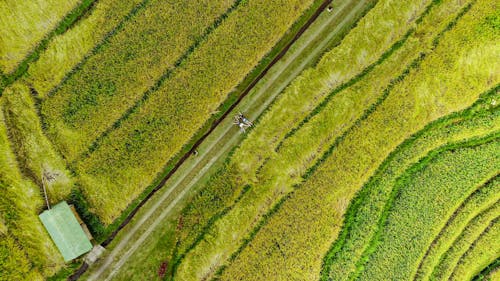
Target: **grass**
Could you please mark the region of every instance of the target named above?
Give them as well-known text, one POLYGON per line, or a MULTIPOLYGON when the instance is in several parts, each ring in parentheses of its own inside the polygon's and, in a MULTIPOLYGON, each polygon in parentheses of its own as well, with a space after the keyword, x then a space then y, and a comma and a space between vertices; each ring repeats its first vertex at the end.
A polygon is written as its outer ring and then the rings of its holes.
POLYGON ((42 39, 54 29, 66 15, 80 3, 80 1, 74 0, 57 1, 53 0, 45 1, 38 0, 29 2, 21 1, 9 0, 0 2, 0 36, 2 39, 0 47, 0 70, 6 74, 12 73, 29 53, 35 49, 42 39))
POLYGON ((101 0, 93 3, 93 9, 85 14, 79 16, 83 16, 78 22, 74 22, 70 29, 58 35, 54 36, 45 49, 39 56, 38 60, 31 63, 26 75, 26 80, 29 85, 35 89, 39 98, 44 98, 72 71, 86 58, 93 55, 96 47, 103 43, 115 34, 124 21, 130 20, 131 16, 143 2, 149 0, 118 1, 120 0, 101 0))
POLYGON ((471 247, 461 258, 460 261, 455 268, 449 280, 468 280, 481 271, 481 269, 489 264, 499 256, 500 242, 498 238, 500 235, 500 225, 498 217, 490 223, 486 229, 473 243, 471 247))
MULTIPOLYGON (((342 218, 349 201, 355 193, 393 149, 404 140, 433 120, 468 106, 477 98, 479 93, 492 86, 487 78, 491 70, 474 77, 483 84, 476 89, 452 91, 461 94, 463 105, 456 104, 456 99, 444 92, 431 91, 434 101, 442 105, 447 104, 445 111, 439 109, 428 103, 429 96, 424 94, 427 89, 437 89, 431 85, 438 81, 452 81, 448 77, 454 77, 461 74, 443 68, 439 58, 444 59, 443 54, 454 39, 450 36, 466 36, 461 27, 460 34, 454 29, 442 36, 442 40, 432 53, 425 57, 417 69, 411 70, 405 79, 396 85, 387 98, 367 119, 356 126, 327 156, 317 170, 302 187, 296 190, 262 229, 235 261, 242 264, 233 271, 228 267, 227 279, 252 276, 254 272, 259 272, 259 276, 277 276, 277 274, 287 274, 285 278, 295 278, 292 276, 307 276, 314 279, 319 273, 321 262, 317 253, 323 253, 327 251, 326 245, 332 242, 338 232, 342 218), (426 73, 430 71, 437 77, 430 78, 426 73), (469 102, 464 101, 466 96, 470 97, 469 102), (279 273, 273 269, 284 269, 279 273), (308 275, 302 269, 307 268, 308 275), (261 258, 265 252, 266 259, 261 258), (307 229, 306 233, 300 229, 307 229)), ((459 62, 467 49, 462 53, 446 58, 448 63, 459 62)), ((468 87, 471 83, 466 82, 459 87, 468 87)), ((475 48, 470 44, 468 50, 475 48)), ((488 54, 482 58, 487 60, 488 54)))
MULTIPOLYGON (((420 262, 415 279, 422 280, 427 280, 432 272, 432 270, 440 260, 444 262, 441 258, 446 250, 448 256, 450 246, 451 246, 470 221, 477 216, 488 208, 492 209, 494 204, 498 205, 500 186, 499 177, 497 176, 476 192, 471 195, 453 214, 437 236, 434 239, 432 243, 425 253, 424 258, 420 262)), ((445 262, 449 264, 449 259, 445 262)))
MULTIPOLYGON (((213 23, 231 11, 231 2, 225 1, 209 4, 208 1, 197 3, 178 2, 167 5, 163 2, 157 0, 148 3, 135 17, 133 21, 129 20, 121 31, 113 36, 108 44, 102 45, 100 50, 86 60, 82 67, 61 85, 53 95, 42 102, 42 111, 49 135, 67 159, 71 161, 78 157, 97 138, 139 100, 145 92, 154 92, 168 73, 182 62, 182 58, 194 51, 199 37, 203 41, 205 30, 209 30, 213 23), (180 13, 184 17, 175 17, 180 13), (174 17, 178 20, 171 21, 174 17)), ((236 1, 234 7, 239 6, 236 1)))
POLYGON ((42 131, 40 120, 29 88, 20 82, 17 82, 5 89, 2 102, 9 135, 11 139, 12 147, 15 152, 21 169, 24 175, 29 175, 30 179, 40 186, 42 185, 42 173, 48 173, 55 176, 55 179, 47 183, 47 188, 49 199, 51 203, 56 203, 69 195, 74 181, 71 174, 66 168, 66 163, 54 149, 51 144, 42 131))
POLYGON ((457 233, 457 237, 451 241, 450 246, 439 258, 439 262, 435 266, 429 279, 430 280, 448 280, 452 274, 455 268, 459 263, 461 257, 465 254, 472 244, 487 228, 489 224, 497 218, 500 210, 500 205, 498 201, 497 203, 476 215, 466 226, 466 227, 457 233))
POLYGON ((270 6, 259 2, 245 3, 240 9, 236 9, 199 47, 156 91, 113 131, 103 139, 89 157, 78 163, 77 167, 89 198, 108 197, 119 190, 123 194, 123 183, 127 183, 127 198, 119 201, 115 200, 104 205, 100 202, 92 202, 106 222, 110 221, 134 198, 146 187, 150 179, 163 170, 164 164, 179 151, 223 100, 228 92, 257 64, 259 60, 275 43, 308 5, 308 2, 287 1, 286 3, 277 2, 270 6), (256 31, 252 22, 261 24, 270 28, 256 31), (93 188, 96 179, 105 184, 98 190, 93 188), (271 21, 275 21, 272 26, 265 23, 271 21), (251 33, 251 37, 241 35, 251 33), (237 38, 247 38, 244 42, 237 38), (280 14, 281 9, 288 12, 280 14), (215 81, 210 77, 219 77, 215 81), (246 29, 241 29, 243 22, 246 29), (207 61, 207 56, 213 60, 207 61), (210 84, 207 79, 213 80, 210 84))

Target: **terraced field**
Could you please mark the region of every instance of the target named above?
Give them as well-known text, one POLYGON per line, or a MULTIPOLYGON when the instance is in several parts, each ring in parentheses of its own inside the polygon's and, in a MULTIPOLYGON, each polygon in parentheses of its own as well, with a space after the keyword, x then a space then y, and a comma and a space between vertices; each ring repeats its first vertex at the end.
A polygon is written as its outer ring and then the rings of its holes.
POLYGON ((369 0, 359 1, 239 0, 203 1, 118 0, 5 1, 0 6, 0 280, 65 280, 132 280, 497 280, 500 263, 500 91, 500 3, 487 0, 369 0), (74 205, 94 236, 94 242, 108 249, 96 263, 82 257, 67 265, 36 215, 46 209, 42 186, 48 174, 46 199, 53 204, 65 200, 74 205), (242 111, 255 124, 242 133, 232 123, 235 113, 242 111))

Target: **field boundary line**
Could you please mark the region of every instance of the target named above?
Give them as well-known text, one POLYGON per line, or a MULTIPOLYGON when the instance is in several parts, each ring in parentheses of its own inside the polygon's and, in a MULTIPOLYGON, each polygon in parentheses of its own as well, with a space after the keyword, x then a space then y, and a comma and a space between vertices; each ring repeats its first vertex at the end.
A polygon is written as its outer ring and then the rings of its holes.
POLYGON ((84 15, 92 9, 98 0, 83 0, 82 3, 74 8, 61 19, 56 27, 46 34, 44 37, 17 66, 16 69, 9 73, 4 73, 0 74, 1 81, 0 86, 0 97, 1 97, 5 88, 15 82, 19 78, 26 73, 29 67, 29 64, 37 60, 42 52, 47 48, 53 37, 64 33, 74 25, 84 15))
MULTIPOLYGON (((454 250, 456 245, 467 239, 463 239, 465 234, 466 236, 470 227, 475 227, 474 223, 478 223, 482 217, 488 214, 500 201, 498 200, 478 213, 468 221, 455 238, 450 245, 450 247, 446 248, 444 252, 440 255, 438 260, 431 269, 429 276, 429 278, 433 278, 436 279, 435 276, 440 271, 442 263, 445 262, 450 250, 454 250)), ((493 180, 499 176, 498 174, 490 179, 484 184, 480 187, 478 189, 482 188, 489 182, 493 180)), ((468 247, 463 253, 463 254, 458 257, 457 261, 459 261, 461 256, 466 253, 468 247)), ((485 231, 486 227, 483 227, 481 233, 485 231)), ((488 224, 495 219, 496 218, 492 218, 488 223, 488 224)), ((440 275, 437 279, 444 276, 440 275)), ((450 275, 453 273, 451 272, 448 274, 450 275)), ((478 226, 484 226, 483 224, 478 226)))

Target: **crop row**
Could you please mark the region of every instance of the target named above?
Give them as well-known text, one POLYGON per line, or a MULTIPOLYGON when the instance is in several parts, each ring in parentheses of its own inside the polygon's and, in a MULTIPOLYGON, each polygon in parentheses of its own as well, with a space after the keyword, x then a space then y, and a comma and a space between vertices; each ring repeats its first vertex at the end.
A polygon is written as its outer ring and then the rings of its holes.
POLYGON ((2 271, 1 278, 8 280, 41 280, 43 276, 50 275, 63 265, 62 257, 56 249, 38 218, 38 214, 44 204, 38 187, 31 182, 23 179, 14 154, 11 149, 5 122, 3 105, 0 105, 0 197, 0 216, 1 226, 0 232, 2 237, 1 248, 2 257, 0 264, 2 271), (15 267, 14 272, 8 269, 15 267), (3 267, 8 267, 4 272, 3 267))
POLYGON ((179 58, 192 51, 190 49, 203 32, 209 26, 232 4, 228 1, 216 2, 206 0, 202 2, 172 2, 168 4, 162 1, 150 1, 132 20, 127 21, 122 30, 109 39, 109 43, 102 45, 98 51, 90 57, 49 97, 42 102, 42 110, 49 135, 70 162, 87 149, 93 141, 123 115, 125 111, 136 103, 151 87, 157 87, 158 80, 170 69, 176 67, 179 58))
POLYGON ((5 89, 4 94, 1 101, 3 106, 6 124, 10 139, 12 148, 16 154, 19 165, 24 175, 28 175, 36 183, 40 186, 42 185, 42 172, 55 178, 48 183, 47 190, 49 194, 49 198, 52 203, 57 202, 69 195, 73 182, 65 163, 44 134, 41 127, 41 123, 29 88, 20 82, 16 82, 5 89))
POLYGON ((453 274, 451 275, 449 280, 469 280, 483 268, 499 257, 500 241, 500 223, 499 217, 498 217, 490 223, 486 229, 473 243, 467 251, 460 259, 460 261, 454 269, 453 274))
MULTIPOLYGON (((304 276, 314 276, 319 273, 321 262, 317 257, 318 253, 327 252, 325 246, 334 239, 339 228, 342 217, 350 199, 391 151, 401 142, 433 120, 470 105, 480 93, 497 81, 488 81, 493 69, 473 71, 475 83, 466 82, 462 83, 452 80, 455 76, 466 77, 464 69, 453 68, 453 70, 443 67, 443 59, 449 64, 458 63, 476 47, 472 44, 463 46, 462 53, 452 54, 447 51, 448 44, 461 42, 460 36, 468 36, 463 28, 459 34, 455 29, 441 37, 445 47, 440 43, 431 54, 425 57, 418 69, 410 71, 407 78, 393 88, 386 100, 364 121, 357 125, 333 150, 313 175, 284 203, 280 209, 261 230, 237 260, 241 265, 229 274, 229 268, 227 278, 238 278, 251 276, 257 272, 262 276, 274 276, 281 274, 304 276), (447 85, 453 84, 456 88, 450 92, 442 90, 437 92, 436 84, 443 82, 447 85), (452 93, 460 93, 463 98, 459 104, 452 93), (437 108, 435 104, 429 103, 429 99, 446 106, 437 108), (273 254, 275 258, 262 259, 264 251, 267 256, 273 254), (276 249, 275 244, 279 244, 279 249, 270 253, 268 249, 276 249), (290 270, 277 272, 276 269, 285 267, 290 270), (468 87, 472 85, 474 89, 468 87)), ((481 66, 485 65, 491 54, 486 54, 476 61, 481 66)), ((476 29, 468 28, 469 32, 476 29)))
POLYGON ((7 74, 15 70, 18 65, 37 45, 50 31, 58 25, 62 18, 75 7, 80 4, 80 0, 66 0, 62 1, 52 0, 21 1, 9 0, 0 2, 0 38, 2 38, 0 46, 0 71, 7 74))
POLYGON ((102 44, 106 44, 111 36, 117 33, 123 27, 124 23, 134 16, 145 4, 148 0, 134 0, 130 1, 108 0, 100 0, 93 4, 92 11, 78 22, 73 24, 70 29, 63 33, 53 37, 47 45, 46 49, 40 54, 38 60, 31 63, 27 72, 26 79, 27 83, 36 90, 39 97, 44 98, 60 84, 65 79, 83 63, 85 59, 93 55, 102 44))
POLYGON ((457 233, 457 237, 451 241, 452 243, 445 253, 440 257, 439 262, 433 271, 429 279, 432 280, 448 280, 452 274, 460 259, 472 245, 473 241, 477 239, 487 228, 490 223, 496 218, 497 218, 500 211, 500 205, 498 201, 494 205, 481 212, 472 219, 461 232, 457 233))
POLYGON ((218 28, 213 31, 170 77, 123 121, 119 127, 109 133, 99 144, 91 154, 77 165, 85 190, 92 202, 106 222, 110 222, 120 211, 148 185, 150 180, 163 169, 164 164, 179 151, 231 91, 273 46, 307 7, 311 1, 279 1, 272 4, 262 1, 246 2, 221 22, 218 28), (123 194, 116 200, 116 192, 123 194), (109 202, 103 202, 102 198, 109 198, 109 202), (96 182, 103 183, 97 188, 96 182))
MULTIPOLYGON (((216 222, 210 231, 212 238, 216 238, 219 247, 221 241, 227 241, 224 235, 232 235, 233 239, 239 236, 239 240, 232 244, 226 243, 223 248, 233 248, 233 250, 212 247, 211 242, 202 241, 198 246, 196 250, 189 254, 185 259, 188 264, 193 262, 189 259, 209 259, 207 252, 212 256, 214 248, 218 251, 224 251, 226 257, 238 246, 244 234, 248 233, 259 220, 262 215, 281 197, 291 190, 292 187, 300 177, 300 171, 292 172, 292 170, 306 170, 300 166, 305 165, 305 168, 311 164, 303 163, 303 158, 307 158, 307 154, 299 154, 295 156, 293 152, 277 155, 277 157, 267 162, 259 172, 259 182, 254 182, 241 204, 237 204, 225 217, 216 222), (217 237, 213 237, 213 230, 225 226, 238 225, 238 229, 228 232, 217 230, 217 237), (283 187, 279 190, 275 190, 275 186, 283 187)), ((185 278, 183 274, 195 272, 190 268, 186 268, 182 263, 178 270, 179 278, 185 278)), ((239 175, 247 179, 253 177, 249 171, 239 171, 244 173, 239 175)), ((246 141, 251 142, 256 140, 254 135, 249 135, 246 141)), ((237 150, 236 155, 242 150, 237 150)), ((234 164, 238 161, 231 160, 234 164)), ((244 162, 250 161, 245 158, 244 162)))
POLYGON ((420 263, 414 280, 427 280, 433 269, 441 258, 445 251, 447 251, 463 230, 466 225, 476 216, 494 204, 498 205, 500 197, 500 179, 498 176, 484 186, 474 193, 457 209, 437 236, 435 237, 420 263))
MULTIPOLYGON (((361 280, 373 280, 384 276, 389 278, 402 279, 412 276, 417 269, 419 259, 446 222, 455 209, 474 191, 493 175, 500 164, 500 159, 494 155, 500 147, 498 139, 485 138, 490 142, 476 146, 462 148, 460 144, 452 146, 450 150, 437 155, 432 153, 417 164, 411 167, 409 172, 397 180, 378 223, 379 227, 357 265, 364 264, 358 268, 358 273, 361 280)), ((477 145, 476 141, 472 141, 473 145, 477 145)))

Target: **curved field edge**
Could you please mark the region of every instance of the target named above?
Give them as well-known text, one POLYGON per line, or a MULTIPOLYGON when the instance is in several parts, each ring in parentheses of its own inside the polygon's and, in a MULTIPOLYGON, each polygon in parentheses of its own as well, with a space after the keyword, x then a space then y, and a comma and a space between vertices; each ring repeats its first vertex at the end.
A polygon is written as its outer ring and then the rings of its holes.
POLYGON ((489 224, 498 216, 500 209, 500 202, 495 202, 497 203, 482 211, 470 220, 463 229, 459 230, 457 235, 445 252, 440 255, 439 260, 435 265, 432 271, 432 274, 429 279, 432 280, 448 280, 454 269, 459 263, 461 257, 471 246, 474 240, 476 240, 486 229, 489 224))
POLYGON ((369 244, 366 251, 358 263, 358 270, 353 277, 363 279, 380 278, 379 274, 392 269, 391 276, 398 278, 411 276, 416 270, 418 257, 430 243, 455 207, 477 189, 477 183, 481 182, 479 186, 483 185, 485 181, 490 179, 491 175, 496 173, 496 167, 499 163, 492 152, 499 147, 500 131, 488 137, 451 145, 438 153, 431 152, 417 164, 408 169, 407 174, 398 179, 384 208, 383 214, 378 222, 379 227, 369 244), (396 262, 392 261, 401 255, 404 246, 401 238, 413 234, 413 232, 422 234, 410 245, 406 244, 406 251, 409 255, 396 262), (429 192, 429 188, 437 183, 448 192, 446 204, 438 204, 442 191, 429 192), (415 225, 411 226, 413 230, 408 232, 403 232, 402 228, 407 231, 408 227, 401 227, 409 219, 417 215, 416 210, 420 210, 419 220, 415 220, 415 225), (415 196, 419 189, 426 190, 428 195, 435 195, 434 199, 415 196), (411 207, 401 210, 409 198, 412 203, 411 207), (380 257, 389 255, 391 262, 388 263, 380 257), (452 169, 447 169, 446 162, 455 164, 452 169), (401 234, 395 237, 395 232, 401 234), (429 210, 435 213, 430 214, 429 210))
POLYGON ((470 248, 462 256, 459 263, 457 263, 449 280, 466 280, 471 278, 475 275, 478 274, 481 269, 489 264, 499 256, 500 252, 500 241, 498 238, 500 235, 500 217, 497 216, 485 229, 476 240, 474 240, 470 248))
POLYGON ((4 74, 2 78, 3 81, 0 85, 0 98, 2 94, 5 87, 11 84, 20 77, 28 71, 29 64, 37 60, 40 56, 40 55, 48 46, 53 37, 62 34, 72 27, 88 10, 92 8, 93 4, 96 0, 82 0, 81 4, 68 13, 53 30, 44 37, 31 52, 30 54, 21 61, 15 70, 8 74, 4 74))
MULTIPOLYGON (((348 206, 341 232, 324 257, 321 276, 321 280, 328 280, 331 273, 333 264, 337 261, 346 249, 348 242, 349 247, 358 251, 363 248, 362 244, 355 244, 364 242, 349 241, 353 239, 359 239, 351 233, 356 222, 363 221, 362 228, 356 231, 356 235, 372 233, 373 229, 367 222, 377 220, 380 214, 371 219, 363 219, 359 218, 363 203, 371 199, 373 204, 383 204, 383 200, 377 198, 386 198, 377 186, 392 184, 395 178, 409 166, 419 161, 419 152, 424 154, 447 141, 457 141, 464 137, 457 130, 462 127, 467 134, 485 133, 480 131, 475 133, 470 127, 474 128, 483 126, 488 130, 494 129, 500 110, 491 106, 492 102, 499 98, 498 93, 500 85, 483 94, 470 108, 448 115, 428 124, 421 130, 408 138, 393 151, 384 161, 375 173, 359 191, 348 206), (496 112, 496 118, 490 115, 492 111, 496 112), (449 134, 452 127, 454 132, 449 134), (389 181, 383 178, 388 177, 389 181)), ((372 212, 369 207, 365 212, 372 212)))
POLYGON ((454 242, 472 220, 481 213, 495 204, 499 204, 500 193, 498 192, 500 188, 500 178, 498 175, 491 179, 482 187, 473 193, 455 210, 437 236, 433 240, 429 247, 420 261, 418 268, 413 280, 426 280, 432 272, 431 268, 436 266, 439 261, 440 263, 444 253, 450 248, 454 242))

